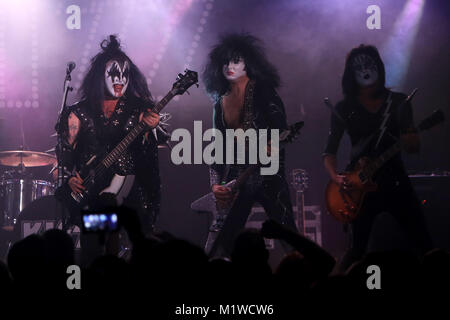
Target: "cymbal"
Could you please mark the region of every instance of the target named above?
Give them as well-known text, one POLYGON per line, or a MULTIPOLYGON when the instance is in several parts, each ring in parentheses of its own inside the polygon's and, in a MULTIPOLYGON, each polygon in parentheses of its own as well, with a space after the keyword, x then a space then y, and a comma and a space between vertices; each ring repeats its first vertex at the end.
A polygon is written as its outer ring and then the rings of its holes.
POLYGON ((0 152, 0 164, 6 166, 10 166, 14 167, 19 166, 22 162, 25 167, 37 167, 42 166, 55 165, 57 161, 55 156, 44 152, 26 151, 16 150, 18 151, 4 151, 0 152))

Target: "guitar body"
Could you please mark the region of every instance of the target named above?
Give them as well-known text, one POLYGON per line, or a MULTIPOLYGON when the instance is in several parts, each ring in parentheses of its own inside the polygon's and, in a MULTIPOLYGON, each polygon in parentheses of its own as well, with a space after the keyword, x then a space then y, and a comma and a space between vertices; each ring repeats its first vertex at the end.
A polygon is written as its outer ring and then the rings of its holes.
MULTIPOLYGON (((226 216, 229 212, 234 203, 234 199, 236 199, 237 193, 235 197, 232 202, 225 207, 220 207, 216 201, 215 197, 213 192, 211 192, 194 201, 191 205, 191 210, 201 213, 207 213, 212 215, 213 219, 213 225, 217 218, 221 216, 226 216)), ((237 180, 233 180, 224 185, 226 187, 232 188, 236 181, 237 180)))
POLYGON ((368 164, 368 159, 363 157, 359 162, 355 169, 352 171, 343 173, 347 178, 350 185, 351 183, 351 189, 345 190, 334 181, 330 180, 326 188, 325 194, 327 210, 331 215, 339 221, 344 223, 348 223, 352 221, 357 217, 359 213, 366 194, 377 190, 377 185, 370 180, 361 180, 360 175, 364 166, 368 164))
MULTIPOLYGON (((214 245, 219 234, 222 229, 226 219, 230 211, 233 206, 238 194, 237 190, 233 199, 230 203, 225 206, 220 206, 215 197, 213 192, 211 192, 198 199, 191 204, 191 209, 200 213, 210 213, 212 217, 212 222, 210 226, 209 231, 208 237, 205 246, 205 251, 208 255, 213 252, 214 245)), ((233 180, 223 185, 232 189, 236 182, 236 180, 233 180)))
MULTIPOLYGON (((344 223, 348 223, 354 220, 360 212, 365 196, 368 192, 376 191, 377 185, 372 182, 371 178, 384 164, 401 151, 401 141, 400 139, 386 150, 374 160, 370 160, 364 157, 359 160, 354 170, 344 174, 347 178, 352 187, 347 191, 337 185, 334 181, 330 181, 327 186, 325 195, 326 205, 329 213, 339 221, 344 223)), ((443 112, 437 109, 433 114, 422 121, 417 128, 419 132, 427 130, 444 121, 445 119, 443 112)))
MULTIPOLYGON (((73 193, 67 182, 56 190, 55 196, 65 204, 71 214, 78 214, 80 210, 85 208, 102 193, 110 193, 115 195, 115 199, 118 205, 121 205, 131 189, 134 182, 134 176, 123 176, 115 174, 113 169, 114 165, 135 139, 143 134, 148 128, 144 121, 141 120, 112 150, 102 150, 90 158, 79 173, 83 181, 82 184, 85 189, 80 193, 73 193)), ((173 85, 171 90, 152 108, 152 112, 159 113, 174 96, 184 94, 190 87, 198 82, 198 76, 196 72, 189 70, 185 70, 184 74, 178 74, 177 80, 173 85)))
MULTIPOLYGON (((191 210, 201 213, 211 213, 213 220, 209 229, 208 238, 205 245, 205 250, 208 255, 214 255, 217 248, 217 239, 228 215, 233 207, 237 198, 240 189, 246 182, 254 171, 260 167, 257 165, 252 165, 241 173, 238 178, 228 182, 223 186, 230 188, 234 196, 232 200, 224 206, 222 207, 216 202, 216 198, 212 192, 198 199, 191 204, 191 210)), ((300 130, 304 124, 303 122, 297 122, 284 131, 280 135, 280 146, 283 147, 286 143, 291 142, 297 138, 300 130)))
POLYGON ((103 174, 93 179, 89 179, 97 166, 102 166, 100 162, 102 158, 103 153, 92 157, 84 167, 79 172, 80 176, 83 180, 83 186, 86 188, 85 191, 79 194, 74 194, 67 182, 66 184, 57 189, 55 195, 60 200, 66 205, 71 213, 75 213, 74 210, 78 211, 87 207, 90 202, 101 193, 102 190, 107 189, 112 182, 114 175, 113 171, 111 169, 104 167, 102 169, 103 174))

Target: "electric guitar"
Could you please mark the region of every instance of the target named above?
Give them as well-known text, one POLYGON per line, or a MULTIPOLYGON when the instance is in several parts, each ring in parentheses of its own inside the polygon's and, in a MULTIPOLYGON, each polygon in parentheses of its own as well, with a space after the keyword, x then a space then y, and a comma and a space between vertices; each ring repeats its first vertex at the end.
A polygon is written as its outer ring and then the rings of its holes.
MULTIPOLYGON (((326 188, 325 196, 326 204, 329 213, 340 222, 348 223, 354 220, 359 214, 365 195, 369 192, 373 192, 377 190, 377 185, 372 180, 372 178, 379 168, 401 151, 401 141, 399 140, 375 159, 370 159, 366 157, 361 158, 356 165, 353 171, 343 173, 345 174, 351 186, 348 190, 342 188, 334 181, 330 180, 326 188)), ((422 131, 427 130, 444 121, 444 115, 441 110, 437 110, 432 115, 421 122, 418 127, 418 131, 422 131)))
MULTIPOLYGON (((232 201, 223 206, 221 206, 217 203, 213 192, 211 192, 198 199, 191 204, 191 209, 200 213, 211 213, 212 217, 212 222, 209 229, 210 233, 207 242, 205 246, 205 250, 208 254, 211 253, 213 244, 214 244, 218 234, 221 230, 226 219, 236 199, 240 189, 243 187, 250 177, 260 166, 259 164, 252 164, 239 175, 237 179, 231 180, 223 186, 230 188, 234 196, 232 201)), ((300 130, 303 126, 305 122, 301 121, 289 126, 289 128, 280 133, 280 148, 284 148, 286 144, 295 141, 299 135, 300 130)))
MULTIPOLYGON (((134 181, 134 176, 123 176, 115 174, 111 169, 112 165, 116 163, 120 157, 127 149, 148 127, 142 119, 120 142, 117 146, 108 153, 101 153, 93 155, 80 171, 80 175, 83 181, 82 185, 86 188, 80 193, 74 193, 66 182, 56 192, 57 198, 64 202, 70 211, 84 208, 88 204, 90 199, 97 197, 100 194, 108 192, 114 194, 119 205, 128 194, 134 181)), ((190 70, 185 70, 184 74, 178 74, 177 79, 172 88, 161 101, 159 101, 151 111, 158 114, 168 103, 174 96, 183 94, 193 85, 198 83, 198 73, 190 70)))

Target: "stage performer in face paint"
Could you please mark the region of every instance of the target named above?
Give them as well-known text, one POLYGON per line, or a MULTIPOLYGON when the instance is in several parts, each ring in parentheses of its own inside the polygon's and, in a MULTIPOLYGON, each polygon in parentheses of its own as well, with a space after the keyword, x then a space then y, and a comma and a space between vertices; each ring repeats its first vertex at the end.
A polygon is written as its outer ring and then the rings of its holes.
MULTIPOLYGON (((361 158, 367 157, 372 158, 379 156, 390 147, 400 138, 403 143, 404 150, 409 153, 417 153, 420 148, 419 137, 414 126, 412 108, 410 102, 402 103, 406 98, 405 94, 391 91, 385 87, 385 67, 375 46, 362 45, 351 50, 347 57, 342 82, 344 99, 337 104, 332 115, 328 139, 323 155, 324 165, 332 180, 344 190, 350 192, 352 185, 346 176, 338 173, 336 156, 341 138, 346 131, 349 136, 352 146, 351 161, 345 171, 353 170, 361 158)), ((377 192, 368 192, 362 204, 360 212, 350 226, 351 235, 350 248, 343 257, 341 264, 342 271, 362 257, 365 252, 375 217, 378 213, 386 211, 393 215, 422 253, 431 248, 431 243, 419 202, 404 167, 400 152, 378 170, 373 177, 378 186, 377 192)))
MULTIPOLYGON (((207 91, 214 101, 213 118, 213 124, 215 128, 221 131, 225 138, 225 129, 277 129, 282 130, 288 127, 283 103, 276 91, 280 81, 277 70, 267 59, 260 40, 248 34, 231 34, 221 38, 219 43, 210 51, 208 61, 203 76, 207 91)), ((206 245, 206 251, 211 256, 229 256, 234 241, 238 233, 243 229, 248 217, 255 202, 260 203, 271 218, 296 231, 296 226, 294 220, 288 185, 285 178, 284 167, 284 151, 280 150, 280 166, 277 174, 264 176, 260 174, 260 169, 253 172, 249 179, 236 195, 224 184, 238 177, 248 166, 248 154, 246 158, 247 164, 241 165, 214 164, 210 166, 210 184, 217 204, 221 207, 226 207, 233 203, 228 214, 224 216, 218 216, 211 227, 206 245)), ((224 160, 226 157, 226 150, 224 150, 224 160)))
MULTIPOLYGON (((113 173, 127 177, 128 191, 124 196, 123 205, 135 209, 138 213, 144 233, 152 232, 159 212, 160 204, 160 180, 157 148, 158 138, 164 136, 159 134, 158 125, 160 118, 158 114, 151 112, 154 103, 145 78, 139 69, 121 49, 117 37, 111 34, 108 40, 104 40, 101 44, 101 51, 92 58, 90 68, 83 80, 80 90, 82 99, 73 105, 66 108, 63 120, 64 129, 63 134, 63 145, 57 146, 57 156, 59 161, 63 159, 66 180, 72 191, 77 194, 84 189, 79 172, 92 156, 102 151, 110 152, 137 124, 142 119, 147 124, 148 130, 143 136, 137 138, 112 166, 113 173), (144 111, 151 111, 145 115, 144 111)), ((71 223, 80 224, 80 216, 73 216, 71 223)))

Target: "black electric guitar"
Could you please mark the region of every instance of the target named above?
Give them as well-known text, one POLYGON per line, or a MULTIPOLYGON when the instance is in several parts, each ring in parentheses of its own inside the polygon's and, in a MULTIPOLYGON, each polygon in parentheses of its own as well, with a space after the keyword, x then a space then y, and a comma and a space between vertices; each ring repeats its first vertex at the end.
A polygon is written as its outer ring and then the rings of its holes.
MULTIPOLYGON (((207 242, 205 246, 205 250, 209 255, 213 250, 213 246, 218 235, 221 230, 226 219, 233 205, 239 191, 255 171, 260 168, 260 164, 254 164, 245 169, 239 176, 238 178, 228 182, 224 186, 229 187, 234 195, 233 200, 229 203, 222 207, 216 201, 214 194, 211 192, 198 199, 191 204, 191 209, 200 213, 212 213, 212 222, 209 230, 210 232, 207 242)), ((305 122, 301 121, 289 126, 289 128, 280 132, 279 143, 280 148, 284 148, 286 144, 295 141, 299 135, 300 131, 305 122)))
MULTIPOLYGON (((111 166, 117 162, 120 157, 127 149, 148 127, 142 119, 121 141, 117 146, 108 153, 101 153, 93 155, 81 170, 80 175, 83 180, 82 184, 85 188, 82 193, 73 193, 67 182, 57 190, 56 195, 67 207, 70 210, 82 209, 88 204, 90 199, 98 196, 99 194, 108 192, 114 194, 118 203, 121 204, 122 200, 128 195, 134 180, 134 176, 121 176, 116 174, 111 170, 111 166)), ((185 70, 184 74, 179 74, 171 89, 161 101, 159 101, 151 111, 158 114, 168 103, 174 96, 183 94, 193 85, 198 83, 198 73, 190 70, 185 70)))

